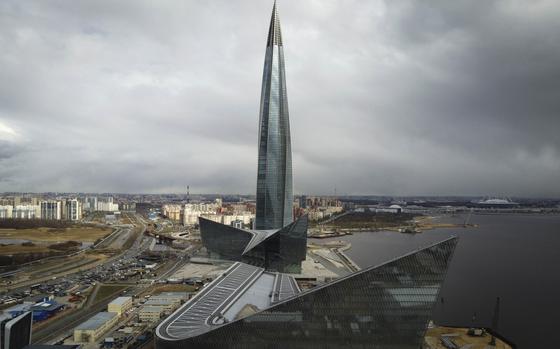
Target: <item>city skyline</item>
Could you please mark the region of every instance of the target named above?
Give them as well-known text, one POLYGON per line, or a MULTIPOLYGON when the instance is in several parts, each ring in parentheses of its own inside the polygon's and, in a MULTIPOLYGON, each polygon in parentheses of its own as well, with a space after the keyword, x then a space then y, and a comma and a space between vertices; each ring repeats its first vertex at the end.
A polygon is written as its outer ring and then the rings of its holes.
MULTIPOLYGON (((555 42, 560 6, 553 2, 497 2, 485 7, 462 1, 427 7, 410 2, 297 2, 285 0, 278 3, 285 23, 286 52, 293 134, 294 193, 331 194, 336 186, 339 194, 559 197, 556 175, 560 169, 560 144, 555 134, 560 125, 555 111, 559 110, 556 60, 560 55, 555 42)), ((269 24, 260 14, 270 11, 271 2, 239 2, 199 7, 193 3, 177 3, 155 8, 144 2, 56 4, 7 1, 2 6, 0 38, 5 44, 0 55, 0 192, 71 192, 182 193, 187 183, 199 193, 253 193, 257 111, 263 46, 261 35, 269 24)))

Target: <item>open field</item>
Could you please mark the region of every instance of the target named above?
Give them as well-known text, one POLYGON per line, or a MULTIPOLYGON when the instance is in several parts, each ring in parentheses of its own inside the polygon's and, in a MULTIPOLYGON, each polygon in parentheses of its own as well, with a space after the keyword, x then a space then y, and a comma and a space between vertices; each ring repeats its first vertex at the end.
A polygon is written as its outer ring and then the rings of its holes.
POLYGON ((43 253, 53 252, 49 247, 44 245, 39 245, 27 246, 21 245, 10 245, 0 246, 0 255, 24 254, 43 253))
POLYGON ((85 266, 92 267, 103 262, 108 258, 106 255, 98 254, 89 254, 85 255, 75 256, 62 261, 60 260, 53 261, 49 263, 36 268, 30 274, 32 278, 38 278, 46 276, 57 275, 74 272, 85 269, 85 266))
POLYGON ((89 242, 93 242, 100 238, 101 238, 110 233, 112 229, 110 228, 87 226, 74 226, 76 227, 62 228, 44 228, 22 229, 0 229, 0 239, 21 239, 33 241, 50 242, 70 241, 89 242))
MULTIPOLYGON (((410 221, 414 219, 414 215, 406 213, 395 214, 389 213, 361 212, 352 212, 326 224, 321 225, 321 229, 332 230, 370 230, 374 231, 379 230, 385 230, 393 228, 397 228, 404 225, 408 225, 410 221)), ((310 228, 313 229, 317 228, 322 222, 310 222, 310 228)))
POLYGON ((107 298, 113 296, 117 297, 116 296, 119 292, 124 290, 130 286, 124 285, 119 285, 109 284, 107 285, 100 285, 99 288, 94 296, 94 299, 92 300, 92 304, 95 304, 107 298))
POLYGON ((409 213, 401 213, 397 214, 389 213, 361 212, 351 212, 339 218, 321 225, 315 222, 309 226, 309 236, 316 237, 332 237, 345 235, 352 232, 365 231, 376 231, 385 230, 398 232, 402 228, 408 228, 412 227, 421 231, 439 228, 455 228, 464 225, 460 225, 440 222, 429 216, 420 216, 409 213))
POLYGON ((459 227, 459 225, 450 223, 446 223, 438 222, 434 221, 433 217, 427 216, 422 216, 420 217, 416 217, 415 219, 416 225, 419 229, 424 230, 434 229, 439 228, 454 228, 459 227))

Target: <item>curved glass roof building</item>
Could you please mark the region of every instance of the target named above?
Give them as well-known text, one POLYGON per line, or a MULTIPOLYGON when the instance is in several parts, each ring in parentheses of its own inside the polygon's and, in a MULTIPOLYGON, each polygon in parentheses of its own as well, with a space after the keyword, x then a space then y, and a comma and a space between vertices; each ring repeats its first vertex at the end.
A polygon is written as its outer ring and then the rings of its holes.
POLYGON ((452 237, 445 240, 378 265, 351 274, 329 283, 302 292, 292 277, 284 274, 269 273, 258 267, 240 263, 234 265, 161 323, 156 330, 156 349, 206 348, 210 349, 221 348, 243 349, 264 348, 318 349, 329 348, 417 349, 422 347, 424 336, 457 243, 457 238, 452 237))
POLYGON ((279 229, 293 222, 292 206, 293 204, 291 146, 289 119, 282 36, 276 4, 274 4, 269 30, 265 58, 262 85, 259 122, 257 194, 256 195, 256 213, 255 230, 279 229))

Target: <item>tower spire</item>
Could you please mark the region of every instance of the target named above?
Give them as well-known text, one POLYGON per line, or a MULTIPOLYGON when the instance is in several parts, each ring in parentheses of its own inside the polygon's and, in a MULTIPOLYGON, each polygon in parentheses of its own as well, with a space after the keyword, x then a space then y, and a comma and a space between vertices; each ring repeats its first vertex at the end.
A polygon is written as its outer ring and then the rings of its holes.
POLYGON ((268 36, 263 73, 259 119, 259 142, 255 229, 260 230, 279 229, 293 222, 293 196, 291 150, 288 104, 286 87, 284 55, 280 25, 276 2, 273 7, 268 36))
POLYGON ((282 38, 280 26, 280 22, 276 4, 276 1, 274 1, 268 36, 267 47, 275 45, 282 46, 282 38))

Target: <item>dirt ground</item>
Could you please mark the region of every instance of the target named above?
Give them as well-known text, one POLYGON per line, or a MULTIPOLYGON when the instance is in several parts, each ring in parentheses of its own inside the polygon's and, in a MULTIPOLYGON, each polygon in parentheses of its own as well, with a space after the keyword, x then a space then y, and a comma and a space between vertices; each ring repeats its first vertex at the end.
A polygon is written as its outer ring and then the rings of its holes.
POLYGON ((42 245, 27 246, 17 245, 7 245, 5 246, 0 246, 0 255, 5 255, 24 254, 41 253, 50 252, 53 251, 49 249, 48 246, 42 245))
POLYGON ((168 285, 157 286, 152 289, 151 290, 152 294, 158 294, 164 292, 194 292, 196 288, 197 287, 189 285, 181 284, 166 284, 168 285))
POLYGON ((0 239, 20 239, 41 242, 55 242, 66 241, 93 242, 100 238, 101 238, 110 233, 112 229, 110 228, 94 227, 85 226, 81 227, 57 228, 14 229, 0 229, 0 239))
MULTIPOLYGON (((434 349, 445 349, 446 347, 441 343, 440 338, 441 335, 447 335, 460 347, 467 346, 471 349, 485 349, 489 347, 488 344, 492 335, 487 333, 480 337, 472 337, 467 334, 468 329, 464 328, 459 328, 443 327, 435 326, 437 327, 428 329, 425 338, 426 343, 430 345, 429 348, 434 349)), ((496 341, 496 346, 490 348, 501 349, 512 349, 512 347, 498 338, 496 341)))

